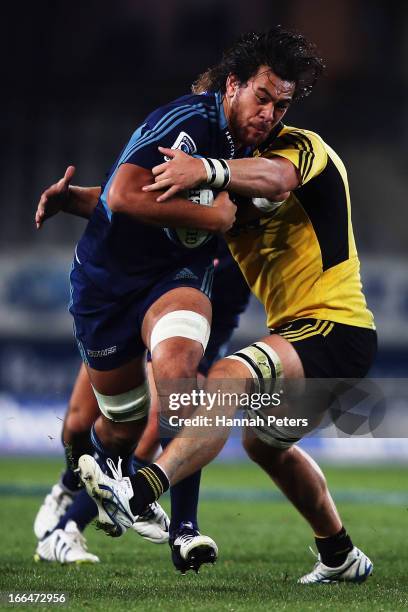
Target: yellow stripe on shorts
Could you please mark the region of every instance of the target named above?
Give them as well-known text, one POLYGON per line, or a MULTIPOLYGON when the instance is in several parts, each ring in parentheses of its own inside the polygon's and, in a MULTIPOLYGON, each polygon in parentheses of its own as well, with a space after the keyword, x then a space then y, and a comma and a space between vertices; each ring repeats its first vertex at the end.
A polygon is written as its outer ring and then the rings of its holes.
POLYGON ((332 330, 335 324, 328 321, 318 321, 318 323, 310 329, 306 330, 295 336, 289 338, 285 336, 282 336, 290 342, 294 342, 312 337, 316 335, 320 335, 327 336, 332 330))
POLYGON ((289 341, 295 340, 307 333, 318 331, 324 322, 320 320, 316 320, 315 324, 308 324, 298 330, 290 332, 283 332, 281 335, 289 341))

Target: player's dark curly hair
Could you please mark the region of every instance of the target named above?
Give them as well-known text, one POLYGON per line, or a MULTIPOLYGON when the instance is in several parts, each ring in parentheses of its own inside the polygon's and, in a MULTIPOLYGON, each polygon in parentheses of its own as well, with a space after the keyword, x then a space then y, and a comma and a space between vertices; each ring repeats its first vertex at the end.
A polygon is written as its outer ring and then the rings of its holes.
POLYGON ((303 35, 286 30, 281 26, 276 26, 263 33, 250 32, 242 35, 231 48, 225 52, 220 63, 210 68, 199 77, 192 87, 194 93, 221 91, 225 94, 226 81, 229 74, 234 74, 243 84, 256 73, 260 65, 268 65, 279 78, 296 83, 294 99, 300 99, 309 95, 324 68, 323 60, 317 55, 316 46, 307 40, 303 35))

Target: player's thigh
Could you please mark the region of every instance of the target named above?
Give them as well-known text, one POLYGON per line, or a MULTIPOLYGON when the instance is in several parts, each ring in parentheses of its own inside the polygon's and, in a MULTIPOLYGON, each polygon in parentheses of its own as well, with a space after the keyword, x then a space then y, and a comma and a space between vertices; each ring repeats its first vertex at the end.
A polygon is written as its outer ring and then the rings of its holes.
POLYGON ((286 378, 304 378, 304 370, 302 362, 298 353, 293 345, 284 338, 278 334, 264 337, 260 340, 269 346, 270 346, 277 355, 281 363, 283 375, 286 378))
POLYGON ((91 384, 98 393, 109 396, 114 396, 126 393, 144 384, 145 378, 144 355, 141 355, 112 370, 96 370, 88 365, 87 370, 91 384))

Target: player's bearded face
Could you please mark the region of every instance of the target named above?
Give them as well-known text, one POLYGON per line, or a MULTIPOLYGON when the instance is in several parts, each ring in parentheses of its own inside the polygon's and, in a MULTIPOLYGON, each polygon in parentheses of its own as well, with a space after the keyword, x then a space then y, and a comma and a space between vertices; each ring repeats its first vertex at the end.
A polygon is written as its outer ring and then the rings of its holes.
POLYGON ((232 76, 227 84, 226 99, 226 110, 229 126, 236 141, 244 146, 261 144, 269 135, 274 127, 283 118, 291 103, 296 84, 281 79, 266 66, 261 66, 253 77, 243 84, 238 81, 232 76))

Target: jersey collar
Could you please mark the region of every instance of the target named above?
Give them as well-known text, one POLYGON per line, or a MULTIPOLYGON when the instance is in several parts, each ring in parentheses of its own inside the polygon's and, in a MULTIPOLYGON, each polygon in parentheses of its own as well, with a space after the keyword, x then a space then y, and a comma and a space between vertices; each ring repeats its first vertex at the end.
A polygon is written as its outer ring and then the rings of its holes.
POLYGON ((221 130, 223 130, 228 129, 228 125, 223 106, 223 96, 221 92, 222 91, 219 91, 215 93, 215 99, 218 115, 218 123, 221 130))

